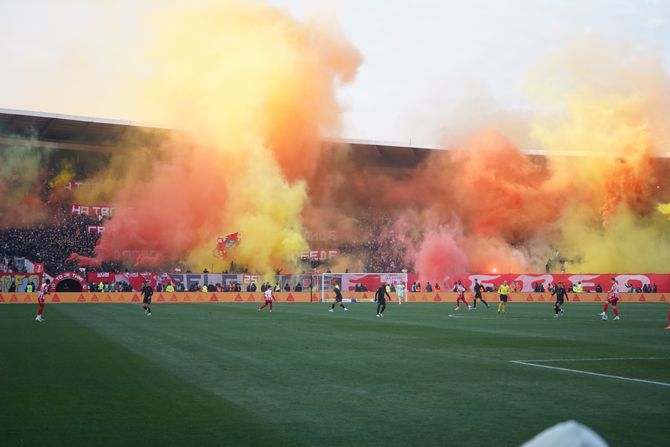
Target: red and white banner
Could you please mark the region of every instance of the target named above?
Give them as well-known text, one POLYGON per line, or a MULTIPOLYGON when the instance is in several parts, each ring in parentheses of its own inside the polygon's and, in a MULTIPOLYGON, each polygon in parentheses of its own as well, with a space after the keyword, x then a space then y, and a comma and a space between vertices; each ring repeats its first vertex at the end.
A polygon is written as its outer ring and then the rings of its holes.
POLYGON ((71 215, 81 215, 101 217, 112 217, 115 208, 109 206, 103 205, 91 205, 71 204, 71 215))
POLYGON ((86 285, 84 277, 78 273, 72 272, 65 272, 56 276, 51 283, 50 288, 53 291, 58 290, 57 288, 59 283, 65 280, 73 280, 77 282, 81 285, 83 291, 86 285))
MULTIPOLYGON (((449 276, 445 281, 439 284, 438 290, 435 283, 431 283, 431 289, 447 292, 451 291, 455 283, 460 280, 467 290, 472 291, 475 278, 486 287, 496 289, 506 280, 514 292, 533 292, 536 285, 542 284, 546 292, 549 284, 556 284, 561 281, 566 288, 581 281, 585 292, 595 292, 598 284, 605 293, 610 287, 611 279, 615 278, 621 292, 626 292, 628 283, 635 289, 642 289, 646 284, 652 291, 655 285, 658 292, 670 292, 670 274, 656 274, 652 273, 642 274, 578 274, 465 274, 449 276)), ((341 279, 341 286, 343 291, 354 291, 356 285, 364 285, 368 290, 372 291, 378 288, 381 282, 389 284, 396 284, 402 281, 402 274, 342 274, 341 279)), ((421 291, 425 293, 427 282, 420 282, 418 275, 412 273, 408 275, 408 289, 410 290, 413 283, 419 281, 421 291)))
MULTIPOLYGON (((475 278, 485 286, 497 290, 504 279, 518 292, 533 292, 536 283, 543 283, 546 292, 547 285, 561 282, 567 287, 581 281, 585 292, 594 292, 598 283, 604 292, 610 289, 611 278, 615 278, 621 292, 626 292, 626 283, 630 284, 636 289, 648 284, 652 289, 655 284, 659 293, 670 293, 670 274, 494 274, 465 274, 452 276, 440 285, 440 292, 450 292, 455 281, 460 280, 468 291, 472 291, 475 278)), ((238 282, 245 285, 254 281, 258 286, 263 277, 249 274, 175 274, 87 272, 88 282, 100 282, 107 283, 122 281, 128 282, 135 290, 140 290, 144 280, 149 280, 154 287, 158 281, 164 285, 169 282, 182 283, 186 286, 195 281, 201 286, 207 284, 238 282)), ((352 274, 341 274, 341 286, 343 291, 353 292, 357 284, 363 285, 370 291, 376 290, 382 282, 394 285, 403 281, 403 275, 399 273, 375 274, 352 274)), ((296 281, 301 281, 304 287, 308 287, 312 279, 311 275, 298 275, 294 277, 284 276, 277 279, 282 285, 289 281, 293 287, 296 281)), ((409 273, 408 278, 408 291, 411 291, 412 282, 418 281, 417 275, 409 273)), ((421 281, 421 292, 426 292, 426 283, 421 281)), ((320 279, 314 285, 320 288, 320 279)), ((430 284, 435 291, 435 283, 430 284)))
MULTIPOLYGON (((566 288, 581 281, 585 292, 595 292, 597 285, 601 287, 603 291, 609 290, 612 278, 616 279, 620 292, 626 292, 626 284, 630 284, 634 289, 641 288, 646 285, 652 288, 656 285, 658 292, 665 292, 670 291, 670 274, 645 273, 641 274, 630 273, 614 274, 564 273, 566 274, 464 274, 451 276, 441 285, 442 289, 451 290, 455 282, 460 280, 466 288, 471 291, 476 279, 485 286, 497 288, 505 280, 518 292, 533 292, 536 284, 542 284, 547 291, 547 284, 556 284, 562 281, 566 288)), ((410 275, 410 282, 416 279, 416 275, 410 275)), ((425 283, 421 283, 422 291, 425 291, 425 283)))

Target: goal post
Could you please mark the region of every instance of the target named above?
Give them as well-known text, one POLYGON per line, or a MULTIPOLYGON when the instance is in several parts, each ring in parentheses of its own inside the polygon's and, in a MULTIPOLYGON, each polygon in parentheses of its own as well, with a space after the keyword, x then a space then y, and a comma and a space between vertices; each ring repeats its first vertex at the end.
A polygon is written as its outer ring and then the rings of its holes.
POLYGON ((334 289, 336 285, 340 288, 345 302, 368 301, 374 301, 374 295, 376 291, 382 283, 389 285, 394 289, 397 284, 404 284, 405 296, 407 296, 408 277, 407 272, 399 272, 395 273, 322 273, 319 284, 320 292, 320 302, 332 301, 334 298, 334 289), (362 293, 352 294, 358 291, 362 293), (367 295, 367 298, 361 297, 367 295))

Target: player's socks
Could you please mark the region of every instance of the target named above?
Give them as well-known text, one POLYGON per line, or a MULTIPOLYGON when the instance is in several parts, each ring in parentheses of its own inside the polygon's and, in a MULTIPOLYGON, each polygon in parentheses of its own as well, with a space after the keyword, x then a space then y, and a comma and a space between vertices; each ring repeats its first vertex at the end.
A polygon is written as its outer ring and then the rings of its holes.
POLYGON ((482 299, 481 301, 485 304, 487 308, 489 307, 488 303, 482 299))
POLYGON ((618 314, 618 310, 617 308, 613 306, 613 312, 615 316, 615 319, 618 319, 619 313, 618 314))
POLYGON ((603 310, 603 314, 606 314, 607 311, 609 306, 609 303, 605 303, 604 306, 603 310))

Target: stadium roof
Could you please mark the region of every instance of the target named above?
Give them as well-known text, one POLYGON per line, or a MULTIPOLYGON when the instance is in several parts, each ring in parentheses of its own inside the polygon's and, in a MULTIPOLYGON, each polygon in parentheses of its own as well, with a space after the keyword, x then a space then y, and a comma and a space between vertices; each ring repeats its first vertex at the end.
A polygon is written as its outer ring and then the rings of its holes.
MULTIPOLYGON (((112 152, 117 143, 138 134, 163 137, 175 130, 158 125, 124 120, 119 120, 7 109, 0 109, 0 145, 13 145, 19 140, 31 139, 34 146, 52 149, 101 152, 112 152)), ((419 163, 432 149, 428 148, 410 147, 397 144, 363 140, 325 139, 324 143, 336 146, 343 145, 354 147, 359 154, 364 153, 375 158, 380 164, 413 166, 419 163)))
MULTIPOLYGON (((145 138, 163 138, 175 130, 160 125, 126 120, 120 120, 8 109, 0 109, 0 145, 9 145, 28 138, 34 140, 34 145, 41 148, 102 152, 111 152, 120 141, 138 136, 145 138)), ((326 144, 349 146, 393 164, 399 163, 411 166, 416 164, 430 152, 440 148, 417 147, 400 143, 346 139, 324 139, 326 144)), ((594 156, 613 157, 621 157, 625 154, 604 153, 600 154, 576 150, 553 154, 568 157, 594 156)), ((544 149, 529 149, 522 151, 529 155, 544 157, 548 154, 544 149)), ((654 154, 658 158, 670 158, 670 152, 654 154)))
POLYGON ((18 140, 33 139, 36 146, 57 149, 103 152, 107 152, 113 149, 114 144, 135 133, 142 133, 155 135, 167 133, 171 130, 158 126, 128 121, 73 116, 39 112, 4 109, 0 109, 0 144, 12 144, 18 140))

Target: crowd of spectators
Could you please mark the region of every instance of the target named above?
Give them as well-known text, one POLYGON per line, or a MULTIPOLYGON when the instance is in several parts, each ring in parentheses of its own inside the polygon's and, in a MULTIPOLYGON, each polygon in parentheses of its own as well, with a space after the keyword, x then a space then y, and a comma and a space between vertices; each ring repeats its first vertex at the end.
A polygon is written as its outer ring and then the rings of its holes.
POLYGON ((359 242, 348 242, 339 244, 337 248, 341 254, 362 260, 362 272, 398 272, 407 267, 404 244, 399 243, 398 236, 393 228, 391 219, 387 217, 364 219, 359 221, 358 227, 361 237, 359 242))
POLYGON ((132 286, 128 282, 124 281, 117 281, 119 282, 106 283, 100 282, 97 284, 94 282, 90 282, 88 285, 88 292, 132 292, 133 290, 132 286))
POLYGON ((71 262, 66 262, 67 258, 73 251, 85 256, 93 256, 96 243, 99 235, 87 232, 87 225, 97 225, 97 220, 86 216, 63 216, 57 222, 50 224, 39 224, 20 229, 16 228, 5 229, 0 231, 0 251, 3 255, 3 268, 12 269, 11 262, 8 266, 4 260, 16 257, 23 257, 35 262, 45 264, 45 270, 53 275, 63 272, 76 270, 77 266, 71 262))

